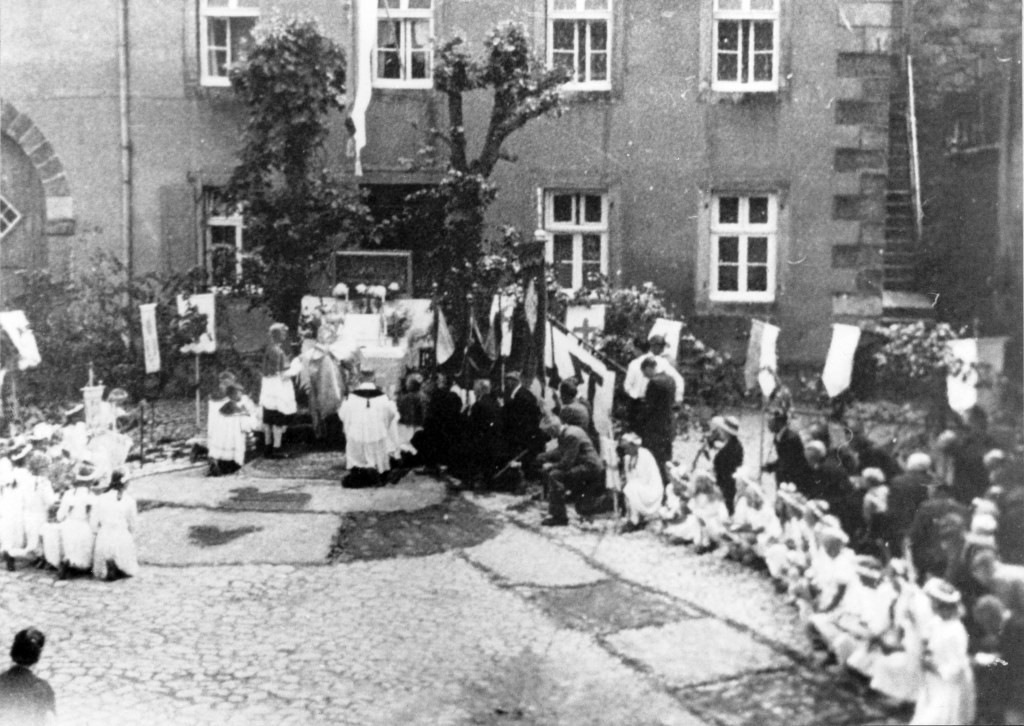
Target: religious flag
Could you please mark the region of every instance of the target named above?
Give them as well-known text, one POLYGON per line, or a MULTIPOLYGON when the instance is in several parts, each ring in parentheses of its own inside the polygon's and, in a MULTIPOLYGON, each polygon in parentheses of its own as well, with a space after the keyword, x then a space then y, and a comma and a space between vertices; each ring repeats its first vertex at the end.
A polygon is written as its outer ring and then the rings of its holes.
MULTIPOLYGON (((515 308, 515 295, 493 295, 489 315, 494 339, 494 345, 501 357, 509 357, 512 352, 513 335, 512 330, 512 319, 515 308)), ((493 336, 488 335, 489 339, 493 336)))
POLYGON ((354 170, 355 176, 363 176, 361 153, 367 143, 366 115, 372 96, 372 61, 377 31, 377 0, 356 0, 354 6, 356 31, 354 56, 355 60, 355 92, 349 116, 353 126, 354 170))
POLYGON ((497 360, 499 355, 498 346, 498 334, 497 327, 499 323, 492 314, 489 318, 489 325, 487 333, 482 342, 482 346, 485 354, 491 360, 497 360))
POLYGON ((657 318, 648 335, 648 339, 656 335, 660 335, 664 337, 666 342, 666 347, 665 352, 671 362, 675 365, 678 360, 678 352, 683 323, 682 321, 676 321, 663 318, 657 318))
POLYGON ((579 389, 581 396, 591 404, 595 428, 602 436, 613 437, 612 418, 612 409, 615 387, 615 372, 595 355, 585 348, 577 338, 556 326, 550 328, 551 367, 557 370, 557 376, 561 380, 573 377, 580 381, 579 389))
POLYGON ((566 328, 573 333, 588 343, 593 343, 593 334, 604 331, 607 305, 603 304, 594 304, 592 305, 568 305, 566 311, 566 328))
POLYGON ((161 367, 161 360, 158 341, 156 314, 156 303, 140 304, 140 315, 144 353, 145 372, 148 374, 160 371, 161 367))
POLYGON ((947 341, 947 347, 952 357, 959 362, 959 369, 955 375, 947 376, 947 394, 950 407, 958 413, 962 413, 975 405, 978 400, 978 340, 973 338, 947 341))
POLYGON ((495 360, 496 356, 492 355, 492 351, 488 347, 488 338, 483 335, 479 327, 479 324, 474 316, 471 321, 471 332, 472 336, 478 344, 483 354, 491 361, 495 360))
POLYGON ((860 328, 856 326, 843 324, 833 324, 833 335, 821 378, 825 389, 830 398, 834 398, 844 391, 850 386, 854 361, 854 356, 858 345, 861 332, 860 328))
POLYGON ((531 278, 528 284, 524 299, 524 311, 526 320, 530 333, 533 334, 537 324, 539 305, 539 301, 536 288, 535 280, 531 278))
POLYGON ((194 294, 187 298, 181 295, 177 297, 178 316, 185 316, 189 307, 195 307, 200 313, 205 315, 207 327, 196 342, 183 346, 180 352, 197 354, 204 353, 214 353, 216 349, 215 300, 213 293, 194 294))
POLYGON ((0 312, 0 326, 10 339, 18 353, 18 370, 24 370, 38 366, 41 362, 41 357, 39 353, 37 343, 28 321, 23 311, 14 311, 0 312))
POLYGON ((1002 375, 1004 370, 1007 337, 987 337, 977 339, 978 357, 978 405, 988 411, 992 411, 1005 392, 1002 375))
POLYGON ((437 307, 437 326, 435 342, 435 360, 439 366, 449 360, 455 352, 455 344, 441 308, 437 307))
POLYGON ((758 320, 751 320, 751 330, 744 372, 746 386, 748 390, 758 384, 765 398, 770 397, 777 385, 777 358, 776 345, 780 330, 777 326, 758 320))

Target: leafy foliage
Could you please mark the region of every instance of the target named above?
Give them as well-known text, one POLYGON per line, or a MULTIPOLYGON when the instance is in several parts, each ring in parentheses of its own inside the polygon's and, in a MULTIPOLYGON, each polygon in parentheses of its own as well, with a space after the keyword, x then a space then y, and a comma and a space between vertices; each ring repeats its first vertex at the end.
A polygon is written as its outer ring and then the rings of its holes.
MULTIPOLYGON (((34 333, 42 360, 41 366, 23 373, 24 388, 19 392, 26 403, 46 403, 81 399, 80 388, 87 384, 91 366, 97 382, 124 388, 134 397, 158 395, 170 379, 178 361, 190 355, 180 353, 180 347, 196 340, 206 327, 206 317, 194 309, 179 317, 175 297, 193 289, 194 280, 187 276, 164 278, 153 273, 130 279, 122 262, 113 256, 102 254, 96 256, 71 280, 45 270, 24 272, 25 293, 14 303, 25 312, 34 333), (156 303, 158 336, 162 364, 160 374, 147 378, 144 369, 139 304, 156 303)), ((4 345, 5 352, 11 351, 11 345, 4 345)), ((13 361, 5 361, 6 366, 14 365, 13 361)))
MULTIPOLYGON (((488 180, 499 160, 515 161, 503 151, 504 140, 531 120, 546 114, 558 114, 560 106, 559 87, 569 79, 565 69, 547 69, 542 59, 533 52, 529 36, 522 24, 507 22, 499 25, 487 34, 481 54, 472 56, 463 38, 457 37, 443 44, 438 52, 434 70, 434 84, 447 98, 448 130, 431 129, 432 136, 447 146, 449 153, 447 173, 441 183, 428 193, 434 196, 443 214, 444 243, 436 246, 431 261, 442 295, 441 301, 457 330, 465 330, 466 311, 464 295, 477 283, 488 287, 496 283, 493 279, 480 279, 480 273, 495 278, 494 256, 511 259, 511 246, 518 240, 506 229, 501 241, 491 246, 485 241, 484 217, 487 206, 495 199, 496 189, 488 180), (491 115, 477 158, 469 157, 464 119, 464 98, 467 93, 489 89, 492 95, 491 115)), ((500 264, 502 274, 510 269, 511 262, 500 264)))
POLYGON ((247 267, 241 284, 247 291, 260 290, 258 298, 278 320, 296 320, 301 298, 309 289, 311 273, 320 268, 340 238, 352 243, 368 233, 371 219, 359 193, 348 189, 327 169, 323 146, 329 132, 328 115, 332 109, 342 110, 346 67, 343 49, 322 34, 315 20, 275 14, 256 27, 254 45, 246 61, 231 71, 231 82, 236 94, 248 109, 240 160, 226 189, 229 202, 242 206, 246 221, 246 240, 259 264, 247 267))
POLYGON ((889 325, 878 330, 888 339, 875 355, 881 376, 897 385, 908 382, 944 382, 947 376, 956 374, 959 369, 958 361, 950 353, 946 343, 962 336, 963 332, 955 329, 950 324, 927 321, 918 321, 911 323, 889 325))

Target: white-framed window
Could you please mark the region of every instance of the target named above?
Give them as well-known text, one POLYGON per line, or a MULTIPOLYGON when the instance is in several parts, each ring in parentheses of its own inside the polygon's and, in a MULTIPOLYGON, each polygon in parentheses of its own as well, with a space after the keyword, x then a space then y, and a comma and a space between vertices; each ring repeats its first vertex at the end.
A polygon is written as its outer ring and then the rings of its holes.
POLYGON ((544 216, 544 229, 548 234, 546 257, 560 286, 567 289, 576 289, 595 285, 597 274, 607 274, 608 264, 608 201, 607 194, 597 191, 550 190, 545 193, 544 216))
POLYGON ((377 34, 374 58, 374 85, 378 87, 432 88, 432 68, 433 0, 377 0, 377 34))
POLYGON ((6 198, 0 195, 0 241, 17 225, 20 220, 22 215, 6 198))
POLYGON ((223 201, 218 189, 205 189, 206 214, 204 235, 205 251, 205 263, 211 288, 231 288, 237 285, 242 279, 247 258, 245 244, 245 228, 243 215, 239 207, 229 205, 223 201))
POLYGON ((199 0, 199 22, 201 86, 230 86, 229 73, 232 65, 244 59, 252 40, 252 33, 260 14, 256 0, 199 0))
POLYGON ((710 299, 714 301, 769 302, 774 301, 777 263, 778 196, 771 193, 735 194, 721 193, 715 194, 712 201, 710 239, 711 244, 710 299))
POLYGON ((610 90, 612 13, 612 0, 548 0, 547 45, 547 63, 550 68, 564 67, 571 73, 571 79, 566 85, 567 89, 588 90, 610 90))
POLYGON ((725 92, 773 92, 779 89, 779 0, 713 0, 713 29, 712 90, 725 92))

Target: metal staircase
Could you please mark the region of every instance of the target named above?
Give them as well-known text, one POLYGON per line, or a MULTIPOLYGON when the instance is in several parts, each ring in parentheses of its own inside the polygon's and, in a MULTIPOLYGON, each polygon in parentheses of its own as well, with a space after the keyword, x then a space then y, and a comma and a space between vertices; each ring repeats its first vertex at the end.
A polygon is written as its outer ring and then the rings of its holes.
POLYGON ((907 127, 907 90, 904 82, 894 84, 890 96, 888 126, 889 145, 884 236, 884 266, 883 289, 891 291, 911 292, 916 291, 917 275, 917 263, 919 255, 911 174, 911 163, 907 127))
POLYGON ((884 317, 891 319, 900 319, 930 317, 934 315, 933 296, 922 293, 921 234, 922 219, 916 129, 914 110, 912 58, 906 56, 898 82, 893 84, 889 99, 887 175, 883 262, 883 284, 882 288, 884 317))

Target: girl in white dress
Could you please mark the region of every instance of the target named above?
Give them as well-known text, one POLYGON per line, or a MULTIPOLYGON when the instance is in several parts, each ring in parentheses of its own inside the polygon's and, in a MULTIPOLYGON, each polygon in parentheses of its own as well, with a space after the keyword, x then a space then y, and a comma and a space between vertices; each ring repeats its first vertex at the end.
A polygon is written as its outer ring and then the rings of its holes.
POLYGON ((137 574, 139 566, 134 536, 137 526, 137 505, 135 499, 124 491, 127 484, 122 471, 115 471, 112 477, 109 490, 96 499, 90 519, 96 535, 93 563, 93 574, 99 580, 113 580, 120 576, 131 577, 137 574))
POLYGON ((301 361, 297 358, 291 361, 285 350, 287 343, 288 327, 282 323, 274 323, 269 330, 269 341, 264 353, 261 365, 262 377, 259 403, 263 410, 262 421, 264 427, 266 455, 270 458, 284 458, 281 448, 283 437, 291 418, 297 411, 293 380, 301 371, 301 361))
POLYGON ((620 439, 622 454, 620 459, 621 475, 624 482, 623 490, 628 518, 627 529, 639 528, 642 520, 654 518, 659 514, 665 494, 665 489, 657 463, 650 451, 641 447, 641 438, 634 433, 625 433, 620 439))
POLYGON ((968 652, 968 635, 960 619, 960 593, 949 583, 933 577, 922 588, 931 600, 934 615, 925 626, 922 657, 923 681, 910 725, 927 724, 942 725, 973 724, 975 715, 975 691, 973 671, 968 652))
POLYGON ((49 512, 56 499, 52 484, 46 476, 49 462, 47 457, 40 452, 30 452, 27 458, 27 468, 15 467, 15 475, 20 481, 19 486, 23 488, 23 523, 25 535, 25 547, 9 552, 13 557, 26 557, 34 560, 37 567, 42 566, 43 544, 43 531, 48 519, 49 512))
POLYGON ((15 565, 13 557, 11 553, 24 547, 25 536, 24 525, 24 489, 20 487, 15 475, 13 466, 8 456, 3 456, 0 460, 0 553, 3 557, 8 571, 14 571, 15 565))
POLYGON ((687 504, 688 514, 683 523, 666 528, 665 533, 669 538, 693 543, 697 548, 697 552, 701 553, 714 549, 722 539, 729 520, 729 515, 721 492, 715 483, 713 476, 707 472, 698 472, 694 478, 694 494, 687 504))
POLYGON ((95 501, 95 496, 90 488, 97 480, 100 472, 89 463, 83 463, 78 468, 73 487, 64 493, 56 518, 60 524, 62 558, 58 574, 58 579, 66 579, 71 569, 85 571, 91 570, 95 536, 89 522, 91 509, 95 501))

